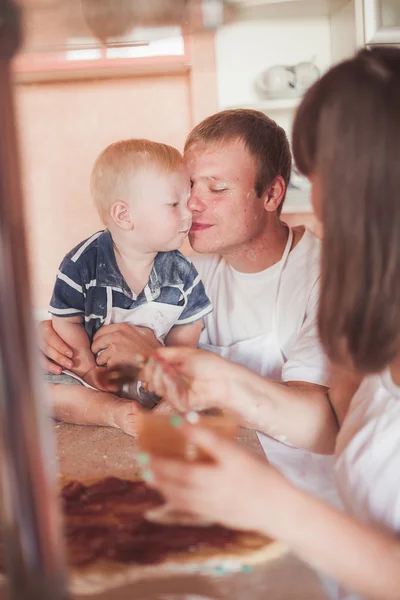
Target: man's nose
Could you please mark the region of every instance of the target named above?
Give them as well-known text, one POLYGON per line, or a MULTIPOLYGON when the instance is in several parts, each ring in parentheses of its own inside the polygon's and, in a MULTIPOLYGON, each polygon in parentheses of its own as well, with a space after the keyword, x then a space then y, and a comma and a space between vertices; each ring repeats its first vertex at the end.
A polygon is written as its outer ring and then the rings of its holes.
POLYGON ((188 208, 193 212, 203 212, 206 208, 206 203, 202 200, 201 199, 199 195, 193 187, 191 193, 188 203, 188 208))

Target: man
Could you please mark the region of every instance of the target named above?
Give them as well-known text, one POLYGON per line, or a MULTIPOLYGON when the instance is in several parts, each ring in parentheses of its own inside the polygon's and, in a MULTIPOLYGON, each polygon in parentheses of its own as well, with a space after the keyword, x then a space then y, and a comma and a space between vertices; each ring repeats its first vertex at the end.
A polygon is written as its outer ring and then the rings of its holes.
MULTIPOLYGON (((185 157, 191 177, 192 189, 189 207, 193 212, 193 225, 189 236, 193 251, 207 255, 193 258, 214 307, 213 312, 206 317, 200 345, 229 359, 247 366, 265 377, 312 390, 321 390, 329 386, 330 368, 319 344, 316 323, 319 271, 319 240, 303 228, 289 230, 280 217, 291 170, 291 156, 286 134, 276 123, 258 111, 240 109, 220 112, 206 119, 191 132, 185 146, 185 157)), ((334 502, 330 457, 324 457, 290 447, 271 437, 259 434, 260 440, 269 460, 297 484, 334 502)), ((94 354, 102 350, 97 359, 98 364, 112 366, 119 363, 133 361, 137 352, 151 352, 158 344, 151 331, 125 324, 103 326, 95 337, 92 347, 94 354)), ((42 326, 45 338, 44 353, 56 362, 68 368, 65 355, 68 349, 56 336, 48 323, 42 326)), ((334 416, 325 394, 318 394, 320 406, 330 432, 336 429, 334 416)), ((249 421, 258 429, 262 428, 255 413, 249 421)), ((47 368, 53 372, 60 372, 60 368, 46 361, 47 368)), ((277 431, 275 438, 284 438, 277 431)))

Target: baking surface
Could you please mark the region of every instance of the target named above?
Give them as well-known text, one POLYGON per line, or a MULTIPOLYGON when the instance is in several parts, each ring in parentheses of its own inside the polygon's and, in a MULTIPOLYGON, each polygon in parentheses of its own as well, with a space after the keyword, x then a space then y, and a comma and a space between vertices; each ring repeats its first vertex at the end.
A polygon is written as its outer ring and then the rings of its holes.
MULTIPOLYGON (((294 556, 288 553, 282 557, 254 567, 250 573, 241 573, 220 575, 205 573, 159 576, 155 579, 136 583, 98 595, 88 596, 74 596, 75 600, 170 600, 266 600, 324 600, 325 597, 317 577, 308 567, 294 556)), ((54 427, 57 435, 58 447, 58 458, 62 475, 68 478, 89 479, 111 475, 123 478, 133 478, 137 472, 135 457, 137 450, 135 439, 113 428, 88 427, 57 423, 54 427)), ((255 432, 241 429, 239 437, 240 441, 253 451, 264 455, 255 432)), ((0 593, 0 600, 4 600, 4 594, 0 593)))
POLYGON ((146 581, 111 591, 107 594, 91 596, 76 596, 73 600, 203 600, 324 600, 320 585, 315 575, 300 561, 290 554, 286 558, 255 567, 251 573, 245 573, 219 576, 193 575, 187 575, 173 576, 146 581))
MULTIPOLYGON (((59 423, 55 425, 58 443, 58 456, 61 472, 66 478, 81 479, 104 477, 110 475, 122 478, 133 478, 137 469, 136 466, 135 455, 138 450, 136 440, 123 432, 112 428, 82 426, 59 423)), ((239 438, 248 448, 263 455, 256 433, 253 431, 241 428, 239 438)))

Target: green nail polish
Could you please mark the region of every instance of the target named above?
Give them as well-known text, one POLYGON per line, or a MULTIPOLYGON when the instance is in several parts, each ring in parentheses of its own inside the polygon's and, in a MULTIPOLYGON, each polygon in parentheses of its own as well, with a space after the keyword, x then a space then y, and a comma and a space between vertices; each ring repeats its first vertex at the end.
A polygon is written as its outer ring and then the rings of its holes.
POLYGON ((174 427, 179 428, 182 426, 183 422, 183 420, 181 416, 177 415, 173 415, 170 419, 170 424, 174 427))
POLYGON ((148 464, 150 461, 150 457, 147 453, 143 452, 139 452, 136 458, 136 459, 138 463, 140 466, 144 466, 148 464))
POLYGON ((154 479, 152 471, 147 469, 142 472, 142 479, 145 481, 150 482, 154 479))
POLYGON ((251 570, 253 570, 251 566, 247 565, 243 565, 241 569, 242 572, 245 573, 249 573, 253 571, 251 570))
POLYGON ((218 575, 223 575, 226 571, 225 567, 222 565, 215 567, 215 574, 218 575))
POLYGON ((136 365, 141 366, 143 365, 144 361, 143 356, 139 354, 136 354, 134 358, 136 365))

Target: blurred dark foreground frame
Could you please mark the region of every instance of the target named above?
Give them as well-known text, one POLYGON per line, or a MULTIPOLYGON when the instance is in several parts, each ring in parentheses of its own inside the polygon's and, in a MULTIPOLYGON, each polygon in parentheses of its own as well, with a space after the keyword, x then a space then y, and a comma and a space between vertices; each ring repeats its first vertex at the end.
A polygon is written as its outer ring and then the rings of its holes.
POLYGON ((0 460, 2 496, 1 519, 6 552, 4 558, 8 584, 8 596, 13 600, 59 600, 67 598, 59 516, 57 502, 55 470, 50 468, 50 460, 55 454, 50 421, 46 413, 47 403, 40 386, 37 363, 37 347, 34 341, 23 207, 21 191, 10 63, 20 44, 20 10, 11 0, 0 0, 0 421, 1 441, 0 460))

